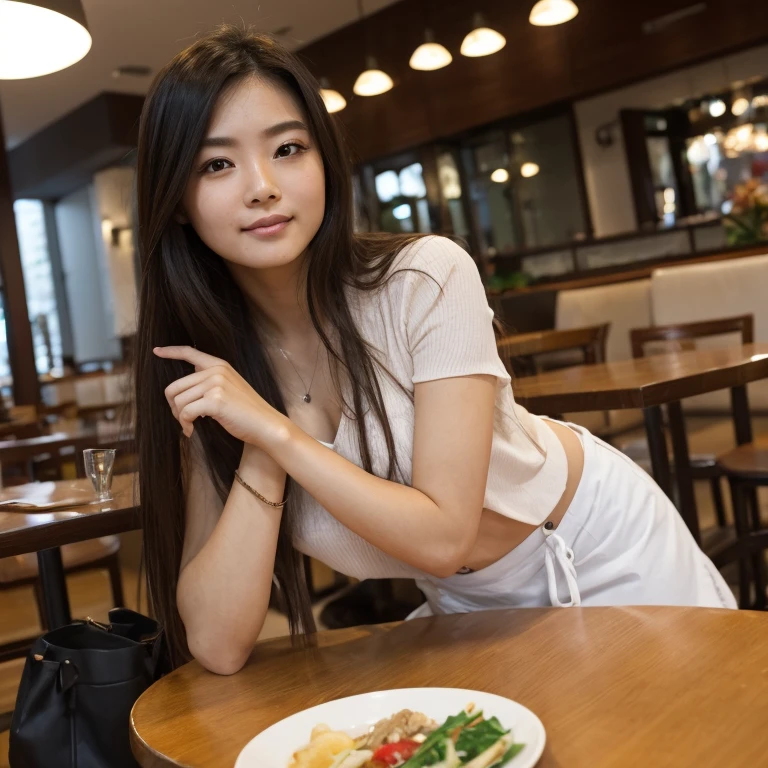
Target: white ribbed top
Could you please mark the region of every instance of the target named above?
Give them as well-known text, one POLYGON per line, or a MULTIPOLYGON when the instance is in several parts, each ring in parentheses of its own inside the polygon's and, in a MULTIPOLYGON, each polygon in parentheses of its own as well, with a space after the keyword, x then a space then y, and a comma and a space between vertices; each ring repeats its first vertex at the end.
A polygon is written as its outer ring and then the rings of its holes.
MULTIPOLYGON (((428 237, 402 250, 393 263, 388 282, 374 293, 347 288, 348 302, 361 334, 372 345, 388 370, 411 395, 407 396, 381 371, 378 377, 397 449, 403 483, 411 483, 414 420, 413 387, 418 382, 476 374, 489 374, 498 378, 492 447, 484 507, 500 514, 533 525, 541 523, 556 505, 565 488, 568 462, 562 445, 544 420, 532 415, 515 403, 509 376, 497 353, 492 323, 493 314, 475 263, 463 249, 443 237, 428 237)), ((333 569, 357 578, 424 577, 423 573, 390 557, 342 525, 299 486, 295 544, 299 550, 328 564, 333 569)), ((343 414, 336 438, 330 448, 356 464, 362 465, 354 422, 343 414)), ((385 477, 388 459, 383 433, 375 419, 365 411, 375 474, 385 477)))

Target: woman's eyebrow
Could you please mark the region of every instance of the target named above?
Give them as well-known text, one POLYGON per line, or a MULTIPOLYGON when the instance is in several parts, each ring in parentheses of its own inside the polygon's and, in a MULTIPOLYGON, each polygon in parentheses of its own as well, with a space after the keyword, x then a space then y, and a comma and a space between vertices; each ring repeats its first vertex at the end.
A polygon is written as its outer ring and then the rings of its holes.
MULTIPOLYGON (((267 128, 262 131, 262 136, 266 138, 272 138, 286 132, 296 130, 308 131, 306 124, 299 120, 288 120, 273 125, 267 128)), ((218 137, 206 137, 200 144, 201 149, 209 147, 232 147, 237 145, 238 141, 233 138, 224 136, 218 137)))
POLYGON ((266 138, 271 138, 283 133, 296 130, 308 131, 308 129, 304 122, 297 120, 289 120, 278 123, 267 128, 262 131, 262 135, 266 138))
POLYGON ((237 140, 229 137, 207 137, 200 143, 200 148, 213 147, 231 147, 238 144, 237 140))

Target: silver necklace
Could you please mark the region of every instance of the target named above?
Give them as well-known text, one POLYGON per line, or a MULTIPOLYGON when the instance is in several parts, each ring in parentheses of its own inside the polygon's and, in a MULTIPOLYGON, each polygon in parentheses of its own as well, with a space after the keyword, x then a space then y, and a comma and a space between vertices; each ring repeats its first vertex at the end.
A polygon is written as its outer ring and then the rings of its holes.
POLYGON ((277 347, 283 356, 295 371, 305 390, 305 393, 301 399, 307 404, 311 402, 311 397, 310 393, 317 369, 319 358, 319 352, 321 344, 322 343, 318 342, 315 365, 309 387, 306 386, 303 379, 289 357, 285 350, 278 346, 277 347))

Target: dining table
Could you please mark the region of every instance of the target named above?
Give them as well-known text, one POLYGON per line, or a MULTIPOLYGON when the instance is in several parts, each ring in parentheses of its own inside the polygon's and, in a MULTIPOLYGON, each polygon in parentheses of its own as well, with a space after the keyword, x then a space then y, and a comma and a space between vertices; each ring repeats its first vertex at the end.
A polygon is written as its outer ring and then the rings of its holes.
MULTIPOLYGON (((546 744, 538 765, 543 768, 644 768, 648 765, 747 768, 765 765, 768 749, 768 613, 699 608, 654 606, 644 607, 534 608, 435 616, 379 626, 365 626, 258 642, 244 669, 229 677, 212 674, 195 661, 181 666, 148 688, 135 703, 129 720, 132 751, 142 768, 233 766, 241 750, 261 731, 300 711, 335 699, 383 690, 426 687, 455 688, 493 693, 520 703, 539 717, 546 731, 546 744)), ((308 742, 310 733, 295 733, 296 750, 308 742)))
POLYGON ((546 415, 642 408, 654 478, 667 495, 674 499, 673 486, 677 491, 677 502, 681 515, 697 541, 701 543, 701 537, 690 464, 690 455, 682 401, 694 396, 724 389, 730 389, 735 442, 739 445, 750 443, 753 437, 747 389, 748 383, 768 378, 768 342, 682 351, 614 362, 569 367, 515 380, 513 386, 516 401, 534 413, 546 415), (668 453, 662 408, 666 410, 675 468, 674 485, 668 453))
POLYGON ((7 488, 0 492, 0 558, 33 552, 37 554, 43 602, 49 626, 53 628, 69 623, 71 616, 60 547, 64 545, 128 531, 139 528, 137 473, 115 475, 112 486, 112 500, 98 503, 90 479, 65 480, 25 484, 7 488))

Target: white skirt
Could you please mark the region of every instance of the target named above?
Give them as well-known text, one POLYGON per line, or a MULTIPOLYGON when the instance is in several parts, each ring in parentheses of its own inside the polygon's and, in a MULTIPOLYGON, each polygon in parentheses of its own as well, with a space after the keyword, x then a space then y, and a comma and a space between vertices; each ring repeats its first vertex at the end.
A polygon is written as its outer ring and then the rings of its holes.
POLYGON ((556 530, 548 530, 545 523, 502 559, 482 570, 443 579, 431 578, 416 581, 428 601, 409 617, 515 607, 659 605, 736 608, 736 601, 724 579, 698 546, 674 506, 651 477, 626 456, 580 427, 568 424, 580 437, 584 450, 584 469, 576 494, 556 530))

